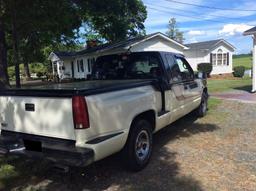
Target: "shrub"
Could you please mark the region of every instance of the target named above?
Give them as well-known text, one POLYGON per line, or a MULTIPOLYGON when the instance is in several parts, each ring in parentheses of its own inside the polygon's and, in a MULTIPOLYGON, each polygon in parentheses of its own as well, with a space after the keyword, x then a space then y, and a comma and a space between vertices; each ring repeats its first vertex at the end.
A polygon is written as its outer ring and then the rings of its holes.
POLYGON ((243 66, 236 66, 238 67, 234 67, 234 72, 233 73, 234 77, 243 77, 245 72, 245 67, 243 66))
POLYGON ((201 72, 206 73, 209 78, 211 72, 212 72, 213 67, 211 63, 201 63, 197 65, 197 70, 201 72))
POLYGON ((37 77, 40 78, 44 75, 43 72, 37 72, 37 77))

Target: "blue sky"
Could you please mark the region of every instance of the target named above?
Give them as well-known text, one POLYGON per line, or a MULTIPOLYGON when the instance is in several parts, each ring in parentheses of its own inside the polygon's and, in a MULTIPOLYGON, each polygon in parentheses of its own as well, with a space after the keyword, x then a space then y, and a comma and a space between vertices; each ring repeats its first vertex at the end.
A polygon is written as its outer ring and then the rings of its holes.
MULTIPOLYGON (((233 44, 236 48, 236 53, 249 53, 252 47, 252 38, 248 36, 247 37, 242 35, 243 31, 255 26, 256 26, 256 11, 234 11, 211 9, 176 3, 169 0, 142 0, 147 7, 148 15, 145 25, 147 34, 155 32, 166 32, 169 19, 173 17, 176 18, 180 30, 184 32, 185 39, 185 43, 191 43, 222 38, 233 44)), ((229 9, 256 10, 256 4, 255 0, 214 0, 210 1, 202 0, 176 0, 176 1, 185 3, 196 4, 204 6, 225 8, 229 9)))

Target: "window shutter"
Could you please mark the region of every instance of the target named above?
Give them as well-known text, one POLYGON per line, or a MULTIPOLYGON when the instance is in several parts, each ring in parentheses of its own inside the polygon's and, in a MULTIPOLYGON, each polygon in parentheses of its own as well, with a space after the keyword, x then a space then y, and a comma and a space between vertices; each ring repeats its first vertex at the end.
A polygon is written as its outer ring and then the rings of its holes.
POLYGON ((229 51, 227 54, 227 66, 229 66, 229 51))
POLYGON ((210 53, 210 62, 213 66, 213 55, 214 54, 210 53))

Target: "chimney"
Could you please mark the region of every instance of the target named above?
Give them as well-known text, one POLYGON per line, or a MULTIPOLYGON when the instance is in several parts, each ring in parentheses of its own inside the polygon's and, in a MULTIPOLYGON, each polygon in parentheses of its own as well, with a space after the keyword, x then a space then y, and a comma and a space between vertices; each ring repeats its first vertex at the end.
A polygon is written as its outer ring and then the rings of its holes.
POLYGON ((88 49, 91 48, 96 47, 98 45, 98 41, 96 40, 87 40, 86 43, 88 49))

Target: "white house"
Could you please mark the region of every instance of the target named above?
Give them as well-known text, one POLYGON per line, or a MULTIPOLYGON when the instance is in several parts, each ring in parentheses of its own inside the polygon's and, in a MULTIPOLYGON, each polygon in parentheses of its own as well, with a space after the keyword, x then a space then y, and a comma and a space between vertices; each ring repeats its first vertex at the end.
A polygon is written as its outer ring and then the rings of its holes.
POLYGON ((189 63, 194 70, 197 70, 197 65, 200 63, 211 63, 213 66, 213 70, 211 74, 223 74, 232 73, 233 71, 233 54, 235 50, 235 47, 223 39, 218 39, 220 40, 216 40, 187 44, 186 45, 189 49, 184 51, 184 54, 189 63))
POLYGON ((145 36, 133 38, 115 43, 110 44, 106 44, 94 47, 75 52, 52 52, 49 57, 51 61, 54 75, 58 75, 60 79, 70 78, 81 79, 86 79, 90 73, 91 75, 92 67, 97 57, 116 53, 134 52, 149 51, 160 51, 173 52, 185 55, 190 63, 193 69, 196 70, 198 63, 206 62, 210 62, 214 64, 213 74, 232 73, 232 55, 234 51, 234 47, 230 44, 224 40, 211 41, 193 44, 184 45, 171 39, 165 35, 161 33, 153 33, 145 36), (202 46, 203 43, 206 46, 202 46))

